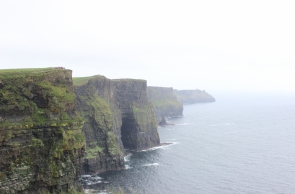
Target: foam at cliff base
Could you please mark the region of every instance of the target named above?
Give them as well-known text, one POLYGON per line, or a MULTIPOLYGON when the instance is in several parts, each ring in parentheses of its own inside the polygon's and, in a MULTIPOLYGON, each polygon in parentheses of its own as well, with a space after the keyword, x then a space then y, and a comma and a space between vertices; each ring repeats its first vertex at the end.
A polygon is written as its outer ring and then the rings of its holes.
POLYGON ((133 155, 130 153, 128 153, 124 158, 125 163, 126 162, 130 161, 130 157, 133 155))
POLYGON ((159 166, 161 164, 157 163, 153 163, 149 164, 144 164, 143 166, 147 167, 150 166, 159 166))
POLYGON ((80 183, 81 181, 82 185, 86 185, 88 186, 104 183, 109 183, 105 181, 103 181, 103 178, 98 176, 99 175, 82 175, 80 179, 80 183))
POLYGON ((141 152, 151 151, 159 149, 164 149, 172 145, 178 144, 180 142, 165 142, 161 143, 161 145, 156 147, 155 147, 144 150, 141 150, 141 152))
POLYGON ((125 164, 125 170, 132 169, 134 167, 130 167, 130 165, 125 164))

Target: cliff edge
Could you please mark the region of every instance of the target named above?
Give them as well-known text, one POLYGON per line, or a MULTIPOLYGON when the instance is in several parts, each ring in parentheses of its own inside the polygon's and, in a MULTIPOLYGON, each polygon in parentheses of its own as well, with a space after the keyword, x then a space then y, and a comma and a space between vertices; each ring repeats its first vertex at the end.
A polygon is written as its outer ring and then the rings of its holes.
POLYGON ((73 91, 72 78, 72 70, 48 68, 49 69, 42 69, 10 70, 0 71, 0 156, 0 193, 57 193, 64 192, 71 193, 82 191, 82 187, 78 182, 83 161, 85 145, 85 138, 82 132, 83 120, 75 110, 75 95, 73 91))

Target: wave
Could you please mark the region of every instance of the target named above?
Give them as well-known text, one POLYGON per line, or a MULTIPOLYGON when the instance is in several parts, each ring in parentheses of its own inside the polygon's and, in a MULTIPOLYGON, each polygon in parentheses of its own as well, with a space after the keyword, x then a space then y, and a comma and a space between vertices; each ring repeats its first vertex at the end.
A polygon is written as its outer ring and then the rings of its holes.
POLYGON ((126 162, 129 162, 130 161, 130 157, 133 155, 130 153, 128 153, 124 158, 125 163, 126 162))
POLYGON ((130 165, 125 164, 125 170, 132 169, 134 167, 130 167, 130 165))
POLYGON ((180 142, 162 142, 160 146, 150 148, 145 150, 141 150, 141 152, 151 151, 159 149, 164 149, 172 145, 178 144, 180 142))
POLYGON ((189 125, 189 123, 182 123, 180 124, 175 124, 178 125, 182 126, 185 125, 189 125))
POLYGON ((157 163, 151 163, 149 164, 145 164, 141 166, 159 166, 161 164, 157 163))

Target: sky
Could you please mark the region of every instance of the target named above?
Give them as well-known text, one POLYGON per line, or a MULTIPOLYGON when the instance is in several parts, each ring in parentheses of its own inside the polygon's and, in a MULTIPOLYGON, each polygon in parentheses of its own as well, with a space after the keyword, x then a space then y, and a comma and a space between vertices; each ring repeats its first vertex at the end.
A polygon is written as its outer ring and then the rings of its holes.
POLYGON ((218 91, 295 93, 295 27, 294 23, 295 13, 295 2, 289 1, 262 1, 258 0, 232 1, 225 0, 221 1, 170 1, 157 0, 141 1, 115 1, 85 0, 81 1, 71 0, 25 0, 0 0, 0 69, 20 68, 53 67, 62 66, 73 70, 73 76, 77 77, 97 75, 103 75, 109 78, 123 78, 146 79, 149 86, 173 87, 177 89, 200 89, 208 91, 218 91))

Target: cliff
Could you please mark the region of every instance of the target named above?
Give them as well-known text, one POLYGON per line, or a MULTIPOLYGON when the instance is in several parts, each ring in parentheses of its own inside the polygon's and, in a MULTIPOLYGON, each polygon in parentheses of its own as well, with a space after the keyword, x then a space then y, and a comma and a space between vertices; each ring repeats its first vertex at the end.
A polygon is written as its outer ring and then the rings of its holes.
POLYGON ((158 123, 163 122, 161 118, 168 117, 172 117, 181 116, 183 112, 183 105, 174 93, 172 87, 150 87, 150 85, 147 89, 148 93, 148 97, 151 102, 152 102, 156 116, 158 123))
POLYGON ((0 169, 0 193, 58 193, 62 192, 71 193, 76 193, 82 189, 78 181, 83 161, 85 145, 85 138, 82 132, 83 120, 75 110, 75 95, 73 91, 72 80, 72 71, 70 70, 47 68, 49 69, 42 69, 10 70, 0 71, 0 169))
POLYGON ((92 76, 94 77, 78 78, 74 80, 75 88, 75 92, 77 96, 77 108, 80 113, 85 119, 85 123, 83 129, 85 135, 87 144, 85 162, 83 166, 83 174, 90 174, 97 173, 109 170, 119 170, 124 168, 124 150, 121 138, 121 133, 120 129, 122 124, 121 113, 116 105, 113 93, 112 84, 110 80, 102 76, 92 76))
POLYGON ((74 78, 75 92, 77 96, 77 108, 80 113, 85 119, 85 124, 83 128, 86 138, 87 146, 85 163, 83 167, 83 173, 87 174, 91 174, 109 170, 119 170, 124 168, 124 149, 140 150, 159 145, 159 137, 157 131, 157 125, 151 104, 148 102, 146 90, 146 81, 142 80, 123 79, 115 80, 110 80, 103 76, 92 76, 94 77, 74 78))
POLYGON ((159 136, 157 130, 157 125, 156 118, 154 113, 152 104, 148 101, 147 92, 147 83, 145 80, 125 79, 112 80, 114 88, 114 93, 116 100, 116 102, 122 114, 122 124, 121 131, 124 148, 134 150, 141 150, 149 148, 156 146, 160 144, 159 136))
POLYGON ((213 97, 209 94, 203 90, 203 91, 197 89, 195 90, 174 90, 174 93, 177 95, 181 102, 186 103, 200 103, 215 102, 215 98, 213 97))

